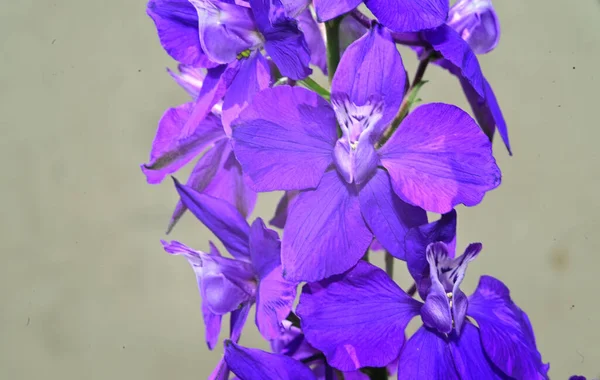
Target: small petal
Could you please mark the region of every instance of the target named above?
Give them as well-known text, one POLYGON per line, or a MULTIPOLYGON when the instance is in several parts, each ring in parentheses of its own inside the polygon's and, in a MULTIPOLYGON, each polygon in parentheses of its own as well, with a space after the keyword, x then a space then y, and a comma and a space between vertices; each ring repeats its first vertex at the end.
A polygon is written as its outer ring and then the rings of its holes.
POLYGON ((398 365, 398 380, 432 379, 457 380, 461 380, 456 372, 451 351, 449 345, 443 337, 437 333, 430 330, 425 327, 421 327, 407 342, 402 351, 398 365))
POLYGON ((449 257, 454 257, 456 241, 456 233, 457 215, 455 210, 445 214, 437 221, 414 228, 407 232, 405 240, 406 260, 408 269, 416 284, 421 298, 424 300, 431 284, 429 273, 430 269, 426 254, 426 249, 431 243, 440 242, 445 243, 448 248, 448 253, 449 257))
POLYGON ((482 276, 475 292, 469 298, 469 304, 468 315, 475 319, 480 329, 482 344, 487 356, 502 372, 511 377, 521 379, 547 379, 547 367, 541 362, 541 356, 537 350, 529 322, 525 313, 514 304, 510 297, 510 291, 501 281, 489 276, 482 276))
POLYGON ((231 137, 231 122, 237 118, 239 114, 252 100, 257 93, 269 87, 271 83, 271 75, 269 66, 267 61, 260 52, 253 51, 248 58, 244 58, 239 61, 236 75, 230 84, 225 95, 223 105, 222 120, 226 135, 231 137))
POLYGON ((305 285, 296 311, 301 320, 302 328, 310 344, 323 352, 331 365, 343 371, 348 371, 367 366, 381 367, 385 366, 397 358, 404 342, 404 330, 411 319, 418 314, 420 303, 407 295, 382 270, 371 264, 361 261, 354 268, 343 275, 332 277, 319 283, 305 285))
POLYGON ((260 279, 258 290, 256 304, 256 323, 260 332, 265 339, 273 339, 278 337, 282 327, 282 323, 292 310, 293 304, 296 297, 296 290, 297 284, 284 279, 282 275, 282 266, 277 266, 269 273, 260 279))
POLYGON ((296 17, 302 14, 309 6, 311 0, 280 0, 284 7, 286 15, 290 17, 296 17))
POLYGON ((491 0, 460 0, 451 7, 448 18, 447 24, 455 30, 470 46, 473 51, 477 54, 484 54, 494 49, 498 44, 500 37, 500 24, 491 0))
MULTIPOLYGON (((254 207, 256 200, 256 193, 248 187, 243 177, 242 170, 233 153, 228 139, 222 139, 217 142, 214 147, 208 150, 198 161, 191 173, 185 185, 199 192, 224 200, 236 208, 242 216, 247 217, 254 207)), ((171 218, 167 231, 167 234, 171 232, 175 225, 187 210, 187 208, 181 200, 179 200, 171 218)))
POLYGON ((238 308, 231 313, 230 322, 230 339, 234 342, 238 342, 241 336, 242 331, 248 316, 250 309, 252 305, 252 302, 247 302, 243 304, 238 308))
POLYGON ((199 69, 189 65, 179 64, 178 67, 179 74, 167 68, 169 75, 174 79, 176 83, 184 89, 190 95, 192 99, 196 99, 198 97, 202 87, 206 73, 205 69, 199 69))
POLYGON ((425 299, 425 303, 421 310, 421 315, 423 322, 426 326, 436 330, 446 335, 452 331, 453 324, 450 303, 446 290, 441 282, 439 277, 440 263, 446 261, 448 257, 448 250, 444 243, 438 242, 430 244, 427 248, 426 258, 429 264, 431 285, 428 291, 425 299))
POLYGON ((261 218, 257 218, 252 224, 250 228, 249 241, 249 249, 251 261, 255 272, 260 279, 267 276, 281 264, 280 251, 281 253, 281 243, 278 234, 274 231, 267 228, 261 218))
POLYGON ((350 11, 357 7, 361 4, 362 0, 313 0, 314 5, 318 21, 321 22, 325 22, 350 11))
POLYGON ((268 54, 279 69, 282 75, 294 80, 299 80, 305 78, 313 72, 309 67, 311 57, 309 48, 296 20, 287 16, 283 5, 280 0, 249 0, 259 29, 265 39, 264 47, 268 54))
POLYGON ((280 200, 276 208, 275 214, 268 224, 278 228, 283 229, 286 223, 289 211, 291 209, 292 203, 299 193, 298 191, 286 191, 280 200))
POLYGON ((222 358, 218 363, 214 370, 213 371, 206 380, 229 380, 230 372, 230 370, 226 363, 224 358, 222 358))
POLYGON ((382 164, 389 172, 395 192, 404 200, 432 212, 441 213, 449 212, 455 205, 462 204, 473 206, 480 202, 486 192, 495 188, 500 184, 501 173, 492 154, 491 143, 468 114, 457 107, 438 102, 419 107, 405 118, 399 128, 379 151, 382 164))
POLYGON ((181 138, 185 138, 194 132, 199 124, 209 115, 215 105, 221 101, 224 96, 230 80, 236 67, 229 68, 227 65, 221 65, 207 70, 207 74, 203 83, 202 87, 194 105, 193 109, 181 130, 181 138))
POLYGON ((261 92, 255 96, 254 100, 240 115, 233 126, 234 151, 244 170, 252 181, 254 189, 258 191, 289 190, 312 188, 316 187, 326 169, 332 162, 332 151, 337 137, 335 115, 329 104, 315 93, 299 87, 279 86, 261 92))
POLYGON ((350 14, 345 16, 344 16, 339 26, 340 30, 339 34, 340 44, 340 55, 342 56, 349 46, 357 40, 365 35, 369 30, 358 21, 350 14))
POLYGON ((275 379, 286 380, 315 380, 315 377, 309 367, 298 361, 286 356, 270 353, 261 350, 245 348, 230 341, 225 341, 225 360, 233 373, 242 379, 249 380, 271 380, 275 379))
POLYGON ((399 108, 403 98, 406 80, 406 75, 400 54, 391 38, 390 31, 379 25, 374 25, 370 31, 347 48, 341 60, 332 82, 332 94, 347 94, 351 102, 357 106, 367 105, 374 98, 383 102, 383 111, 380 119, 374 127, 374 140, 378 137, 395 116, 399 108))
POLYGON ((301 360, 317 354, 319 352, 309 344, 300 328, 293 326, 291 322, 287 320, 282 322, 282 328, 279 336, 275 339, 271 340, 270 344, 272 352, 291 357, 297 360, 301 360))
POLYGON ((368 248, 372 240, 372 235, 361 216, 358 195, 355 190, 344 182, 338 175, 336 171, 329 171, 323 177, 317 189, 301 192, 290 211, 283 235, 282 248, 282 261, 286 278, 296 281, 317 281, 329 276, 341 273, 349 269, 359 261, 368 248))
POLYGON ((176 188, 183 202, 198 219, 217 236, 231 255, 244 260, 249 259, 249 227, 243 216, 232 206, 224 201, 198 192, 180 183, 174 178, 176 188))
POLYGON ((314 20, 311 10, 307 9, 298 16, 298 21, 300 29, 304 35, 311 54, 311 64, 319 67, 324 74, 327 75, 327 53, 324 38, 318 23, 314 20))
POLYGON ((448 0, 421 0, 417 1, 411 0, 364 0, 366 6, 377 18, 382 24, 391 29, 398 32, 415 32, 436 27, 443 24, 446 20, 449 9, 449 4, 448 0))
POLYGON ((379 158, 372 142, 369 134, 362 134, 356 143, 351 142, 344 138, 339 139, 334 149, 334 162, 339 173, 347 183, 361 184, 368 180, 375 172, 379 162, 379 158))
POLYGON ((149 0, 147 7, 147 13, 153 20, 157 29, 159 38, 162 46, 172 58, 181 63, 195 67, 214 67, 215 63, 211 62, 202 50, 198 34, 198 19, 197 12, 188 0, 149 0))
POLYGON ((408 229, 414 227, 418 226, 427 222, 427 216, 424 210, 410 205, 402 201, 393 191, 391 186, 389 177, 384 170, 378 169, 376 174, 362 187, 359 193, 361 212, 370 229, 378 240, 388 252, 398 259, 405 260, 405 249, 404 245, 405 235, 408 229))
POLYGON ((181 137, 184 126, 191 114, 193 107, 193 103, 186 103, 166 111, 159 122, 157 133, 152 145, 149 162, 140 166, 149 184, 158 184, 168 175, 174 173, 203 151, 208 146, 224 135, 219 118, 212 113, 197 125, 189 137, 181 137))
POLYGON ((488 137, 492 138, 496 129, 496 127, 509 153, 512 154, 508 133, 507 125, 495 95, 488 81, 484 77, 484 84, 485 98, 479 96, 465 79, 461 78, 460 81, 464 92, 470 104, 478 124, 488 137))
POLYGON ((435 29, 427 30, 422 33, 423 38, 454 67, 460 72, 460 76, 465 79, 479 96, 484 97, 485 95, 483 82, 484 78, 477 58, 467 43, 462 39, 460 35, 447 25, 443 25, 435 29))
POLYGON ((205 53, 209 56, 212 61, 224 64, 230 63, 235 61, 238 54, 248 49, 256 48, 262 44, 262 39, 257 29, 250 9, 246 7, 218 0, 188 0, 196 8, 199 21, 199 30, 200 42, 205 53))
POLYGON ((464 327, 458 336, 450 341, 450 347, 453 357, 456 370, 462 380, 476 380, 487 379, 491 380, 498 379, 506 379, 489 360, 486 356, 481 346, 480 338, 478 329, 471 323, 465 323, 464 327))

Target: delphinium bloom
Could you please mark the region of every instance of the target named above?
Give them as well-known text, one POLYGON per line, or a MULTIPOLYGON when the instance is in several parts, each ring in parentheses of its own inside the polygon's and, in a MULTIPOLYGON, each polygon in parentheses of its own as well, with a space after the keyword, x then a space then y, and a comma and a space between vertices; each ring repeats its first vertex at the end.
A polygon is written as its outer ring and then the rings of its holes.
POLYGON ((286 318, 291 310, 296 293, 296 284, 283 279, 280 258, 280 242, 276 232, 266 228, 260 217, 250 227, 244 217, 233 207, 226 202, 208 195, 199 193, 188 187, 177 183, 177 189, 183 202, 197 218, 213 232, 234 258, 222 257, 214 247, 207 253, 194 250, 178 242, 163 242, 166 252, 185 256, 196 274, 201 295, 208 345, 212 350, 219 336, 221 316, 230 312, 234 313, 256 303, 256 323, 262 335, 269 340, 279 336, 282 321, 286 318))
POLYGON ((469 298, 459 289, 468 265, 479 253, 482 247, 479 243, 469 245, 462 256, 454 257, 455 225, 456 214, 453 210, 439 221, 413 229, 407 235, 407 263, 425 303, 412 299, 380 269, 363 261, 344 274, 316 283, 305 285, 296 311, 301 319, 303 330, 309 343, 323 352, 331 365, 341 370, 351 370, 366 366, 384 367, 398 357, 398 379, 546 379, 549 366, 542 363, 541 356, 537 350, 534 335, 527 315, 511 300, 509 290, 501 281, 489 276, 482 276, 475 292, 469 298), (405 342, 405 329, 410 320, 419 314, 424 323, 411 338, 405 342))
POLYGON ((364 2, 367 7, 377 18, 382 24, 391 29, 400 32, 415 32, 436 27, 442 24, 446 20, 449 5, 447 0, 354 0, 313 0, 317 15, 320 21, 326 21, 332 19, 350 11, 357 7, 364 2))
MULTIPOLYGON (((192 134, 188 136, 183 131, 194 109, 194 102, 191 101, 167 110, 160 120, 150 155, 150 161, 141 167, 149 183, 154 184, 160 183, 168 175, 174 173, 195 158, 204 153, 197 162, 190 175, 187 185, 206 194, 225 200, 235 207, 245 217, 252 211, 256 198, 256 193, 248 187, 243 178, 241 169, 232 151, 229 139, 230 129, 224 128, 222 120, 222 102, 215 104, 211 112, 195 126, 192 134)), ((270 86, 271 78, 266 60, 260 55, 254 53, 238 62, 240 78, 253 85, 245 87, 255 93, 270 86)), ((206 77, 205 70, 183 65, 179 65, 180 74, 170 72, 176 82, 184 88, 194 100, 198 98, 204 89, 209 88, 216 78, 206 77)), ((180 200, 175 208, 168 227, 169 232, 187 209, 180 200)), ((253 93, 236 93, 252 100, 253 93)), ((234 79, 231 88, 237 89, 241 86, 234 79)), ((232 109, 239 111, 240 107, 232 109)), ((235 116, 230 112, 229 117, 235 116)))
POLYGON ((394 256, 404 259, 404 235, 407 229, 427 222, 424 210, 441 213, 448 212, 457 204, 474 205, 480 202, 486 192, 500 185, 500 172, 491 153, 491 144, 471 117, 459 108, 444 104, 429 104, 420 107, 408 115, 383 146, 378 148, 385 131, 397 114, 404 95, 406 78, 401 58, 387 29, 375 23, 368 33, 347 48, 332 82, 331 104, 315 93, 305 89, 281 86, 261 91, 233 124, 234 151, 252 188, 257 191, 299 190, 289 209, 282 240, 282 261, 286 277, 295 280, 315 281, 348 270, 361 258, 375 237, 394 256), (337 132, 338 122, 341 136, 337 132))
POLYGON ((175 59, 194 66, 209 68, 209 76, 214 80, 197 98, 193 109, 181 132, 183 137, 191 136, 196 126, 209 114, 212 107, 224 97, 223 110, 223 123, 226 129, 230 127, 228 123, 236 117, 239 107, 250 100, 245 95, 251 93, 253 80, 240 70, 239 57, 254 52, 261 60, 263 49, 277 66, 282 75, 294 79, 302 79, 311 73, 309 66, 311 58, 308 46, 295 18, 307 5, 307 1, 287 1, 287 8, 278 0, 253 0, 249 2, 240 1, 236 3, 223 0, 149 0, 147 11, 155 22, 161 42, 166 51, 175 59))

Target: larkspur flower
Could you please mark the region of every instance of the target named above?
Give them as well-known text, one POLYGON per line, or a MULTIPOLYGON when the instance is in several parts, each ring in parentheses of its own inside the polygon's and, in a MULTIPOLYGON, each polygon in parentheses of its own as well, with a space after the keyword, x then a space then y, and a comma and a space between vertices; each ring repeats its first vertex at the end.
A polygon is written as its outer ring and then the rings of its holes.
POLYGON ((398 357, 398 379, 546 379, 549 366, 542 363, 528 316, 511 301, 509 289, 500 281, 490 276, 482 276, 475 292, 469 298, 459 289, 467 266, 481 251, 481 243, 470 244, 462 256, 454 258, 454 234, 456 213, 452 211, 441 220, 412 230, 407 236, 407 262, 412 273, 421 274, 414 278, 424 298, 424 304, 411 298, 380 269, 362 260, 348 272, 317 283, 305 285, 296 311, 302 322, 302 328, 309 343, 323 352, 331 365, 341 370, 351 370, 365 366, 385 366, 398 357), (419 314, 424 323, 411 338, 405 342, 405 329, 411 319, 419 314), (477 322, 477 328, 469 318, 477 322))
POLYGON ((205 314, 210 316, 207 326, 207 340, 209 347, 213 347, 217 338, 220 324, 220 316, 256 303, 256 323, 262 335, 269 340, 279 336, 282 322, 290 312, 296 293, 296 284, 283 279, 280 258, 280 242, 276 232, 266 228, 262 220, 258 217, 250 227, 241 214, 228 203, 208 195, 199 193, 192 189, 176 182, 176 186, 183 202, 197 218, 207 226, 224 245, 233 258, 223 257, 216 253, 209 254, 193 250, 178 242, 163 243, 167 252, 185 256, 193 268, 197 276, 205 314))
POLYGON ((474 205, 480 202, 485 192, 500 185, 500 172, 491 154, 491 144, 468 115, 456 107, 443 104, 430 104, 419 107, 404 120, 397 131, 379 150, 375 146, 398 111, 405 89, 406 78, 401 58, 386 29, 375 24, 370 31, 346 50, 332 83, 332 104, 307 89, 282 86, 261 91, 233 124, 234 151, 253 188, 258 191, 301 190, 289 208, 282 241, 282 261, 287 276, 294 280, 314 281, 346 271, 362 257, 375 236, 385 248, 398 258, 404 258, 404 234, 408 228, 425 223, 425 210, 441 213, 449 211, 456 204, 474 205), (336 119, 343 135, 338 139, 336 119))
POLYGON ((402 32, 415 32, 436 27, 444 23, 448 13, 449 5, 447 0, 344 0, 313 0, 317 15, 320 21, 326 21, 337 17, 354 9, 364 2, 367 7, 378 19, 385 26, 395 31, 402 32))
MULTIPOLYGON (((230 88, 235 89, 226 100, 213 105, 211 112, 197 124, 191 136, 184 132, 185 126, 195 109, 194 101, 168 109, 160 120, 150 155, 150 161, 140 166, 150 184, 161 183, 166 176, 174 173, 204 152, 194 167, 187 182, 188 186, 204 193, 224 200, 235 206, 245 218, 252 210, 256 200, 256 193, 248 187, 243 177, 241 169, 232 151, 229 139, 231 132, 223 123, 234 119, 256 92, 269 86, 271 78, 266 60, 256 53, 239 61, 237 70, 241 75, 232 81, 230 88), (245 84, 239 84, 243 77, 245 84)), ((211 69, 206 75, 203 70, 184 65, 179 65, 180 74, 169 72, 172 76, 190 95, 195 100, 218 79, 211 77, 211 69)), ((171 230, 188 208, 179 200, 172 215, 167 231, 171 230)))

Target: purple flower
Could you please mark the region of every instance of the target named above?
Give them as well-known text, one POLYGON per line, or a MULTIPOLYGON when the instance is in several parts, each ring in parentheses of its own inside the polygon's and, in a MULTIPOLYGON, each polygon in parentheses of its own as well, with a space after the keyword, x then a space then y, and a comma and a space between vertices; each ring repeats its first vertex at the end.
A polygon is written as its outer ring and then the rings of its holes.
POLYGON ((296 311, 302 322, 302 328, 310 344, 323 352, 331 365, 341 370, 351 370, 365 366, 385 367, 398 357, 398 379, 502 379, 506 378, 529 379, 546 379, 549 366, 542 363, 528 317, 510 298, 509 289, 500 281, 488 276, 482 276, 475 292, 469 298, 459 289, 468 263, 475 258, 481 249, 481 243, 471 244, 462 256, 454 258, 454 237, 447 233, 455 228, 456 213, 452 211, 440 221, 413 229, 407 236, 407 262, 412 273, 421 273, 414 278, 424 297, 424 304, 411 298, 380 269, 363 261, 347 273, 316 283, 305 285, 296 311), (424 325, 405 343, 404 331, 411 319, 417 315, 421 316, 424 325), (477 321, 477 328, 467 317, 477 321), (440 238, 450 242, 435 241, 440 238))
MULTIPOLYGON (((210 92, 220 92, 210 90, 221 77, 221 73, 217 73, 218 77, 212 76, 214 69, 209 69, 206 78, 201 70, 184 65, 179 65, 180 75, 170 72, 176 81, 196 100, 167 110, 160 120, 156 136, 153 143, 149 162, 140 166, 150 184, 160 183, 168 175, 174 173, 205 151, 191 172, 187 185, 206 194, 225 200, 235 207, 245 218, 252 210, 256 200, 256 193, 248 187, 243 178, 241 168, 232 151, 228 135, 231 130, 222 125, 235 117, 257 91, 269 87, 270 79, 267 63, 264 58, 256 54, 239 61, 239 72, 245 74, 246 84, 242 87, 249 90, 250 94, 234 90, 224 103, 210 101, 205 105, 211 105, 212 110, 195 125, 191 135, 185 132, 186 126, 198 108, 197 104, 211 97, 210 92)), ((180 200, 175 208, 168 227, 168 233, 185 212, 187 208, 180 200)), ((234 89, 241 87, 234 78, 230 87, 234 89)))
MULTIPOLYGON (((402 32, 415 32, 436 27, 444 23, 447 17, 449 4, 447 0, 364 0, 365 5, 378 19, 382 24, 395 31, 402 32)), ((319 21, 327 21, 350 11, 359 6, 364 1, 360 0, 314 0, 314 5, 319 21)))
POLYGON ((221 257, 214 248, 210 254, 195 251, 177 242, 163 243, 167 252, 185 256, 196 273, 202 299, 207 331, 207 342, 212 350, 218 337, 221 316, 256 303, 256 323, 262 335, 269 340, 280 335, 281 323, 287 316, 291 310, 296 293, 296 284, 283 279, 280 257, 280 242, 276 232, 267 229, 259 217, 250 227, 242 215, 228 203, 197 191, 176 182, 176 187, 183 202, 200 221, 209 228, 222 243, 233 258, 221 257))
POLYGON ((375 149, 383 133, 397 113, 404 94, 406 80, 402 60, 386 29, 376 24, 371 31, 348 48, 341 61, 332 83, 332 104, 307 89, 282 86, 260 92, 234 123, 233 138, 235 154, 256 191, 301 190, 288 211, 282 244, 282 260, 286 275, 293 280, 315 281, 348 270, 362 257, 375 236, 385 248, 398 258, 404 258, 404 234, 408 228, 426 223, 424 210, 442 213, 451 210, 455 204, 475 205, 480 202, 485 192, 500 185, 500 172, 492 156, 490 143, 471 118, 457 107, 443 104, 430 104, 418 108, 405 119, 398 129, 381 149, 375 149), (342 136, 338 138, 336 122, 340 125, 342 136))

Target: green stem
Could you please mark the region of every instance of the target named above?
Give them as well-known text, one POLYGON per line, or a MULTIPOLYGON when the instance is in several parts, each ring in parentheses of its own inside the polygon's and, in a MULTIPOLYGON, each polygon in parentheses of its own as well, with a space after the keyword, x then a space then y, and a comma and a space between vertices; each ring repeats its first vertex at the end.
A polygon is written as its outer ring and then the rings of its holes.
POLYGON ((386 272, 391 279, 393 279, 394 267, 394 258, 390 253, 386 251, 385 256, 385 268, 386 272))
POLYGON ((327 100, 331 99, 330 98, 330 92, 315 81, 312 78, 308 77, 306 78, 298 81, 298 83, 311 90, 317 93, 327 100))
POLYGON ((410 108, 414 103, 419 90, 426 83, 423 79, 426 70, 434 55, 430 54, 427 57, 420 61, 419 65, 415 74, 412 84, 409 88, 405 96, 398 113, 392 122, 391 125, 384 134, 378 146, 382 146, 391 136, 395 132, 402 121, 406 116, 410 110, 410 108))
POLYGON ((340 59, 340 51, 339 28, 341 21, 341 16, 325 23, 326 34, 327 42, 327 61, 329 81, 331 83, 334 75, 339 63, 340 59))

